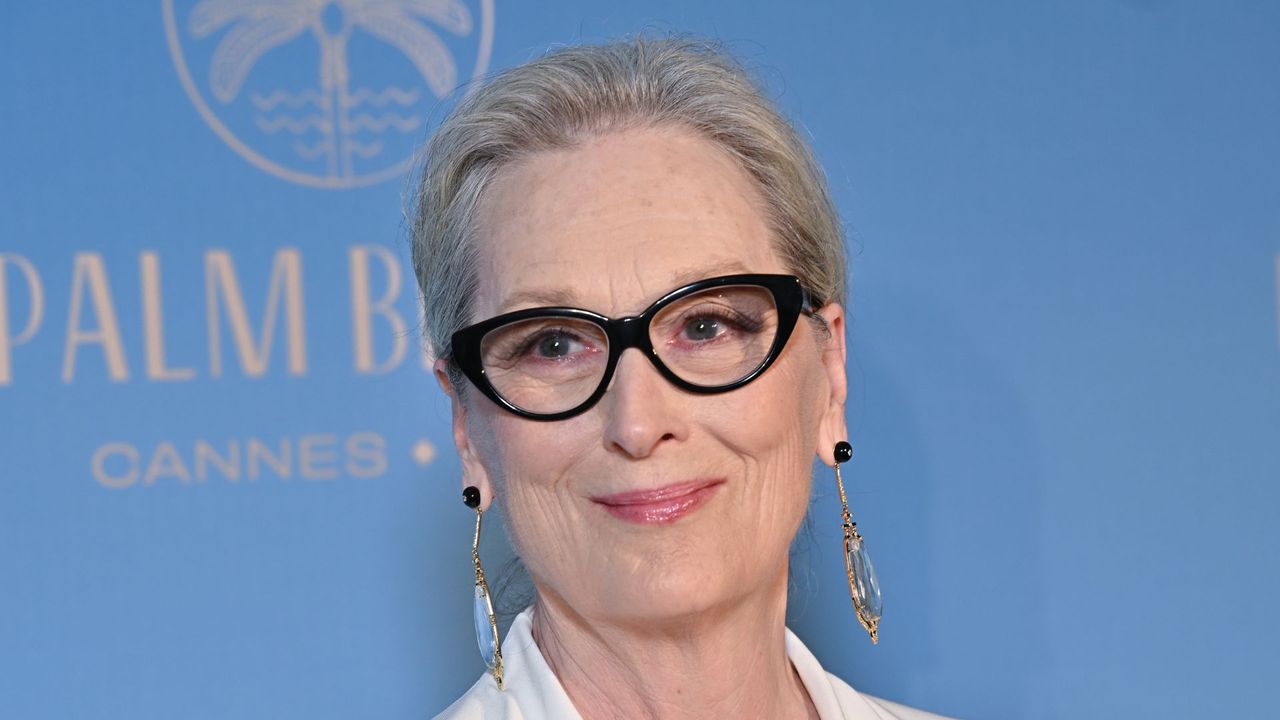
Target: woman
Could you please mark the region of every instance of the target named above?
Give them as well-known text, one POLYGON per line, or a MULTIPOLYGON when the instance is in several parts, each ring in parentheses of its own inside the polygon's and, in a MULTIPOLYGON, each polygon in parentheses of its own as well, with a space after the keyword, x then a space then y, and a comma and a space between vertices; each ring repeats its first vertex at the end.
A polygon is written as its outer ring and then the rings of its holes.
MULTIPOLYGON (((477 631, 489 671, 440 718, 929 718, 934 716, 860 694, 827 672, 785 625, 789 548, 807 509, 814 455, 831 467, 848 458, 844 415, 846 266, 840 226, 822 176, 808 149, 734 62, 710 44, 680 39, 639 39, 598 46, 565 48, 500 75, 452 112, 428 144, 413 226, 413 253, 438 380, 452 400, 454 441, 461 459, 465 502, 480 514, 497 502, 536 590, 536 603, 517 617, 499 649, 479 556, 476 561, 477 631)), ((875 638, 879 593, 868 565, 850 568, 860 618, 875 638)), ((858 550, 856 529, 847 521, 847 541, 858 550)))

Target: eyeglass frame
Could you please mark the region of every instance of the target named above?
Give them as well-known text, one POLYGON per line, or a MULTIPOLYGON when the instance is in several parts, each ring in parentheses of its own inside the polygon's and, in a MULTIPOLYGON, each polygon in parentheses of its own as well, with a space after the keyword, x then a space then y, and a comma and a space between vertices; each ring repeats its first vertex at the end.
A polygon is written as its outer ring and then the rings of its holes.
POLYGON ((665 294, 637 315, 614 318, 580 308, 561 306, 530 308, 502 314, 459 329, 452 336, 451 362, 487 397, 504 409, 523 418, 542 421, 556 421, 576 416, 592 408, 606 392, 623 352, 632 347, 641 350, 663 377, 680 389, 697 394, 717 394, 737 389, 756 379, 771 366, 780 355, 791 335, 800 315, 816 317, 815 300, 794 274, 729 274, 705 279, 681 286, 665 294), (696 385, 681 378, 664 363, 653 346, 649 331, 652 319, 666 306, 691 294, 718 287, 742 285, 762 287, 770 291, 778 316, 777 330, 770 350, 755 369, 734 382, 717 386, 696 385), (550 318, 561 317, 590 322, 603 330, 608 342, 608 358, 598 386, 584 401, 573 407, 553 413, 536 413, 517 406, 502 396, 488 379, 481 356, 481 344, 489 332, 507 324, 542 317, 550 318))

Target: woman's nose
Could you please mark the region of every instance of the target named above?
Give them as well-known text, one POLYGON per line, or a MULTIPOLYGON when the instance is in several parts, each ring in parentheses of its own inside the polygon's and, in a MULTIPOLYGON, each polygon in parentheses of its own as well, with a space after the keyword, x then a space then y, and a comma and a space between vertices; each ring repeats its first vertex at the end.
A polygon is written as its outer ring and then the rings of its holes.
POLYGON ((682 411, 682 392, 666 380, 639 349, 631 348, 622 353, 609 387, 601 402, 605 418, 604 440, 608 448, 636 458, 648 457, 663 441, 688 439, 688 427, 682 411))

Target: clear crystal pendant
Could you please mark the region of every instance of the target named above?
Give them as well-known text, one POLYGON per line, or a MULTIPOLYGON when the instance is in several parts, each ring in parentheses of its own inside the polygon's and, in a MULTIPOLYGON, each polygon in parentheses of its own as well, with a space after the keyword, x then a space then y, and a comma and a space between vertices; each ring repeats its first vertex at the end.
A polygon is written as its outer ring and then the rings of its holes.
POLYGON ((497 635, 494 629, 495 619, 491 601, 485 585, 477 583, 475 587, 473 610, 477 643, 483 659, 488 669, 493 670, 497 665, 498 652, 497 635))
POLYGON ((855 609, 859 620, 869 634, 873 644, 878 643, 878 624, 883 610, 882 597, 878 582, 865 542, 853 526, 846 530, 845 547, 845 559, 851 594, 855 609))

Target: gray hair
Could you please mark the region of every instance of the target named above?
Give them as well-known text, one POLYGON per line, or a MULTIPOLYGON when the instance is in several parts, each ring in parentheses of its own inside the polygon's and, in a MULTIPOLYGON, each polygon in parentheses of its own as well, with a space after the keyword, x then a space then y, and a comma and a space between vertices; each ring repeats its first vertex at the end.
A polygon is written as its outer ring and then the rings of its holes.
MULTIPOLYGON (((755 181, 766 204, 779 257, 819 301, 846 303, 846 258, 841 225, 822 172, 807 144, 760 90, 744 67, 718 44, 706 39, 643 36, 604 44, 565 47, 500 73, 460 102, 427 143, 410 222, 413 265, 423 298, 428 350, 437 357, 451 357, 451 334, 470 322, 471 302, 477 290, 476 214, 485 192, 505 166, 542 151, 570 148, 607 132, 643 127, 673 126, 690 130, 731 154, 755 181)), ((462 388, 462 377, 452 368, 453 387, 462 388)))

